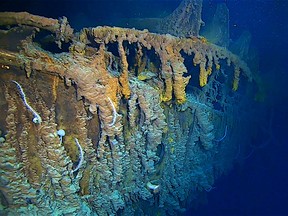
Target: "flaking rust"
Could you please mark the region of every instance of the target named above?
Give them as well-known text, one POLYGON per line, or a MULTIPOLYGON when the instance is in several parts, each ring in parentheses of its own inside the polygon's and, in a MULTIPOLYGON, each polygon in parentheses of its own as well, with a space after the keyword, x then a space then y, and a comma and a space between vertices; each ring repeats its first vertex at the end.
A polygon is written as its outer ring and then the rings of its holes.
POLYGON ((196 196, 203 191, 213 188, 214 180, 232 164, 240 134, 230 132, 241 125, 234 118, 240 111, 231 105, 246 103, 233 96, 244 82, 253 81, 253 75, 246 64, 234 54, 199 37, 180 38, 169 35, 162 35, 140 30, 110 27, 85 28, 74 34, 65 17, 58 20, 23 13, 0 13, 0 26, 22 24, 0 32, 1 35, 9 35, 8 40, 19 41, 8 46, 4 46, 5 41, 0 41, 0 107, 1 111, 0 120, 0 173, 1 213, 15 215, 33 212, 37 215, 49 214, 80 215, 130 215, 140 211, 149 214, 157 211, 162 215, 174 212, 182 212, 185 207, 183 200, 196 196), (58 46, 57 51, 45 49, 45 42, 35 36, 44 29, 54 34, 54 41, 58 46), (62 44, 69 45, 69 49, 65 50, 62 44), (225 161, 220 155, 229 155, 225 161))

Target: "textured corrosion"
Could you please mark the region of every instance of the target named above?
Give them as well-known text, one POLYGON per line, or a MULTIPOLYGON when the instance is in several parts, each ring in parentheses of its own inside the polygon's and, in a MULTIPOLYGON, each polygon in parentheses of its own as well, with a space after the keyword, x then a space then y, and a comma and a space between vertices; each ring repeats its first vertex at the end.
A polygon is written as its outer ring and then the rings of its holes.
POLYGON ((24 13, 0 13, 0 17, 8 17, 0 21, 1 25, 23 24, 1 32, 0 34, 9 34, 11 40, 19 39, 17 48, 11 45, 1 46, 0 55, 0 107, 1 111, 0 122, 0 168, 1 214, 26 215, 31 212, 35 215, 52 214, 56 212, 60 215, 124 215, 147 214, 174 215, 185 210, 185 199, 195 200, 201 192, 211 190, 215 179, 230 167, 242 137, 235 132, 241 125, 235 114, 239 114, 241 106, 234 108, 233 104, 241 102, 236 91, 253 79, 253 75, 245 63, 226 49, 209 43, 202 37, 179 38, 169 35, 161 35, 139 30, 111 27, 84 28, 74 35, 66 19, 55 20, 24 13), (55 52, 45 49, 45 44, 37 38, 37 34, 42 28, 56 34, 55 41, 60 48, 55 52), (27 103, 41 116, 41 124, 34 124, 31 120, 34 114, 27 109, 27 103), (24 104, 21 99, 22 95, 13 80, 20 84, 26 99, 24 104), (63 42, 69 44, 69 50, 60 49, 63 42), (65 130, 65 134, 58 136, 58 130, 65 130), (21 28, 26 29, 21 36, 21 28))
POLYGON ((176 36, 181 37, 200 36, 199 35, 200 28, 203 23, 202 18, 201 20, 202 6, 202 0, 183 0, 180 4, 173 12, 173 13, 164 18, 159 22, 157 32, 162 33, 168 33, 176 36))

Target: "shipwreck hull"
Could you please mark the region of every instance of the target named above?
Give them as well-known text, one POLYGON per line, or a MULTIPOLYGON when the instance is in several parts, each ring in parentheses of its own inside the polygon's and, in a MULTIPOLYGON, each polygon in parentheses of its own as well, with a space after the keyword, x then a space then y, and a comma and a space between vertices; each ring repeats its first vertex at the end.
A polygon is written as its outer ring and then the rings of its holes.
POLYGON ((45 214, 70 215, 174 215, 185 211, 187 205, 195 204, 200 195, 213 189, 214 180, 230 168, 239 155, 239 145, 245 143, 245 118, 249 96, 243 96, 243 92, 249 93, 254 83, 253 75, 245 63, 226 49, 211 44, 201 37, 181 38, 130 29, 111 27, 86 28, 74 34, 66 19, 54 20, 23 13, 1 13, 2 26, 10 25, 10 29, 3 27, 0 33, 0 127, 1 131, 0 156, 0 186, 1 210, 3 214, 41 215, 45 214), (57 42, 57 46, 48 48, 49 39, 57 42), (41 121, 33 122, 38 113, 41 121), (65 131, 64 135, 59 134, 61 130, 65 131))

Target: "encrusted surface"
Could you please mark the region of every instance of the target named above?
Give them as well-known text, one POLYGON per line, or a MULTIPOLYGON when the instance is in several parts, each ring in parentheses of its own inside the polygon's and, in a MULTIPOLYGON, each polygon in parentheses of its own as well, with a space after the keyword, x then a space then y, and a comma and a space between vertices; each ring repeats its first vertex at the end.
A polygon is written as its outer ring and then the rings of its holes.
MULTIPOLYGON (((56 213, 67 215, 157 215, 174 215, 185 210, 188 200, 196 201, 199 194, 212 189, 215 178, 230 167, 233 159, 237 154, 239 134, 237 130, 241 121, 236 116, 240 109, 231 105, 242 102, 235 91, 247 80, 252 81, 254 77, 246 64, 228 50, 208 43, 202 38, 193 37, 181 39, 170 35, 160 35, 138 30, 109 27, 86 28, 74 36, 65 18, 58 21, 26 14, 11 13, 9 21, 5 21, 2 25, 17 23, 19 16, 32 17, 32 22, 20 22, 25 26, 16 28, 31 29, 25 40, 19 41, 20 48, 1 45, 0 56, 1 71, 0 98, 0 136, 0 169, 1 211, 6 214, 39 215, 56 213), (69 33, 54 38, 59 47, 70 40, 69 50, 58 52, 45 50, 41 42, 36 43, 38 28, 35 32, 32 26, 45 29, 57 34, 60 28, 67 28, 69 33), (27 102, 43 119, 39 125, 32 122, 33 113, 23 102, 23 98, 13 80, 17 81, 24 91, 27 102), (65 136, 60 138, 56 132, 61 129, 65 130, 65 136), (79 170, 72 172, 81 162, 79 170), (75 142, 75 137, 79 142, 80 148, 75 142), (245 79, 239 79, 244 74, 245 79)), ((0 33, 12 36, 21 34, 13 28, 0 33)))

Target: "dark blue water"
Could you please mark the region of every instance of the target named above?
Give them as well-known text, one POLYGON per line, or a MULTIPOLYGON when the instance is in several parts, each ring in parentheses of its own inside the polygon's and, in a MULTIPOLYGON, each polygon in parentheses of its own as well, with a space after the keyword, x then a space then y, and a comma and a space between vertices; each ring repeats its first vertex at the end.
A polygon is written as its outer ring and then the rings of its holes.
MULTIPOLYGON (((234 169, 225 176, 218 179, 213 190, 207 194, 206 202, 197 209, 190 209, 185 215, 288 215, 288 112, 288 13, 288 0, 229 0, 225 1, 230 11, 230 35, 232 40, 237 38, 243 30, 248 30, 252 35, 252 43, 258 51, 259 57, 259 70, 266 87, 266 96, 264 101, 258 104, 259 108, 259 116, 254 117, 259 125, 269 125, 265 129, 261 128, 251 139, 253 146, 244 161, 240 164, 235 164, 234 169)), ((168 15, 181 1, 158 0, 150 1, 143 0, 117 1, 79 1, 31 1, 1 1, 1 11, 24 11, 49 17, 57 18, 61 16, 67 16, 73 28, 80 29, 85 26, 112 25, 123 18, 158 17, 168 15)), ((207 10, 202 16, 209 16, 208 11, 214 8, 217 1, 210 0, 203 3, 207 10)))

